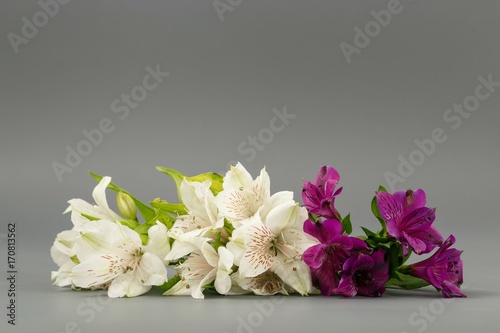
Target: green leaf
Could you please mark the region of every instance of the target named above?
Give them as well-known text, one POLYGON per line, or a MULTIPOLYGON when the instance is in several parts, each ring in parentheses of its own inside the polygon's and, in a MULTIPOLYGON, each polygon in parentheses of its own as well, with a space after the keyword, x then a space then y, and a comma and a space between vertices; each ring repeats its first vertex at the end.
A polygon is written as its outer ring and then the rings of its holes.
POLYGON ((388 192, 386 188, 384 186, 380 185, 378 189, 379 192, 388 192))
POLYGON ((422 279, 408 275, 402 274, 398 272, 395 272, 395 273, 397 277, 391 279, 385 284, 399 287, 406 290, 412 290, 424 287, 430 285, 429 283, 422 279))
POLYGON ((182 182, 182 181, 186 176, 178 171, 173 169, 167 168, 161 166, 157 166, 156 168, 157 170, 166 174, 175 182, 177 189, 177 193, 180 203, 182 203, 182 200, 180 190, 180 186, 182 182))
POLYGON ((371 203, 371 209, 374 216, 378 218, 381 218, 380 212, 377 204, 377 200, 376 196, 374 196, 371 203))
POLYGON ((343 218, 341 224, 342 222, 343 230, 343 231, 347 233, 347 234, 351 234, 352 232, 352 224, 350 218, 350 214, 349 214, 343 218))
MULTIPOLYGON (((133 200, 137 206, 142 215, 145 220, 150 220, 154 218, 155 214, 154 210, 143 203, 133 196, 127 191, 123 189, 115 184, 111 182, 108 186, 108 188, 116 192, 123 192, 130 196, 133 200)), ((89 170, 89 174, 98 182, 104 177, 97 174, 90 171, 89 170)))
POLYGON ((374 236, 377 234, 368 229, 364 227, 361 227, 361 228, 368 238, 369 237, 374 236))
POLYGON ((187 211, 185 205, 179 203, 179 204, 168 203, 167 201, 156 198, 155 200, 151 201, 150 202, 151 206, 160 210, 171 213, 175 215, 186 215, 187 211))
POLYGON ((169 290, 174 286, 180 281, 181 281, 181 277, 178 275, 176 275, 167 281, 162 285, 156 287, 158 288, 165 292, 169 290))
POLYGON ((126 219, 118 221, 122 224, 134 230, 139 224, 137 221, 133 220, 124 220, 126 219))

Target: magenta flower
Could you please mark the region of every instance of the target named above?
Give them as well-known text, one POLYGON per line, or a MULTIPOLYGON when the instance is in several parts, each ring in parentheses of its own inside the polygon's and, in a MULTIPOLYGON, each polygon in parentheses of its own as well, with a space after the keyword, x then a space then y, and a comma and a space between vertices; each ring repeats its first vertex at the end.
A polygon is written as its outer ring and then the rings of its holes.
POLYGON ((339 283, 339 274, 345 261, 351 256, 361 251, 367 253, 370 251, 365 242, 357 238, 351 237, 342 232, 342 223, 336 220, 326 220, 315 223, 307 219, 303 225, 304 232, 318 239, 321 243, 308 248, 302 255, 303 261, 311 268, 312 280, 313 284, 320 289, 321 293, 326 296, 332 295, 339 283))
POLYGON ((423 190, 419 189, 415 191, 410 190, 397 192, 392 195, 386 192, 376 192, 377 201, 378 207, 382 217, 387 223, 387 230, 389 234, 397 239, 403 245, 403 254, 407 256, 408 250, 408 245, 412 248, 415 253, 420 254, 428 253, 443 242, 443 238, 436 228, 431 225, 435 219, 435 208, 424 207, 426 203, 426 196, 423 190))
POLYGON ((380 249, 370 255, 362 254, 352 256, 344 263, 340 283, 334 293, 349 297, 360 295, 372 297, 377 297, 382 296, 385 291, 385 284, 389 279, 389 263, 385 258, 385 252, 380 249))
POLYGON ((321 167, 318 173, 314 184, 308 181, 304 181, 302 195, 304 205, 309 211, 309 212, 323 217, 327 219, 332 219, 341 220, 340 215, 334 206, 335 197, 342 192, 342 188, 335 189, 341 177, 335 168, 326 165, 321 167))
POLYGON ((455 242, 455 237, 451 234, 440 248, 429 258, 420 262, 410 265, 407 270, 408 274, 421 278, 431 284, 447 298, 454 297, 467 297, 461 292, 460 287, 463 282, 463 263, 460 257, 462 251, 453 248, 449 249, 455 242))

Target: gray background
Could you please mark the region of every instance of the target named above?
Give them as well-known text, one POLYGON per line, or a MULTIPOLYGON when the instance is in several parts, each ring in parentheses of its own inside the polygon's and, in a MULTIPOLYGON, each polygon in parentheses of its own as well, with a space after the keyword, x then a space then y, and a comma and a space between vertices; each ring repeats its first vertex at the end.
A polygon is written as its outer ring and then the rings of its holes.
MULTIPOLYGON (((500 82, 499 1, 459 1, 401 0, 403 10, 347 64, 339 45, 342 41, 353 45, 354 29, 374 20, 369 11, 386 9, 388 1, 242 1, 220 19, 211 1, 73 1, 59 7, 59 12, 15 53, 6 35, 10 32, 21 34, 22 16, 31 19, 40 8, 36 1, 3 0, 0 12, 1 51, 0 71, 0 183, 1 232, 5 234, 8 221, 17 222, 18 264, 18 315, 16 328, 6 324, 5 310, 1 311, 1 332, 94 332, 109 329, 133 332, 147 326, 149 331, 267 332, 278 329, 351 332, 370 331, 400 332, 489 331, 500 325, 499 307, 498 222, 500 87, 455 131, 442 118, 446 110, 474 93, 480 75, 500 82), (438 207, 436 225, 445 236, 452 233, 458 238, 457 247, 464 250, 465 288, 469 297, 447 304, 432 290, 406 293, 391 290, 381 299, 354 298, 288 297, 263 316, 254 301, 270 302, 270 298, 209 296, 205 301, 149 295, 133 299, 112 300, 91 310, 86 302, 100 301, 99 293, 77 293, 50 285, 50 271, 56 268, 48 253, 55 234, 70 227, 69 216, 61 215, 68 199, 79 197, 90 201, 94 183, 86 170, 113 176, 113 180, 145 201, 158 197, 175 201, 174 183, 154 169, 157 164, 195 174, 210 170, 224 172, 229 161, 241 161, 255 176, 264 164, 271 176, 273 191, 291 189, 300 200, 301 179, 313 179, 320 165, 332 164, 340 171, 345 189, 337 204, 343 214, 351 211, 354 224, 377 228, 370 214, 370 200, 379 184, 386 185, 385 172, 397 172, 400 155, 407 158, 417 147, 413 140, 429 138, 434 128, 442 128, 448 136, 397 189, 422 187, 427 191, 429 205, 438 207), (50 163, 64 163, 67 145, 74 149, 84 137, 81 131, 95 129, 103 118, 111 119, 115 127, 60 183, 50 163), (156 67, 171 74, 123 121, 110 109, 113 101, 142 83, 147 66, 156 67), (238 146, 270 125, 274 109, 284 109, 297 116, 249 162, 249 155, 238 153, 238 146), (433 311, 426 319, 418 314, 422 307, 433 311), (257 324, 243 328, 238 319, 257 324)), ((6 272, 6 238, 0 238, 2 272, 6 272)), ((0 301, 3 310, 7 304, 6 280, 2 277, 0 301)))

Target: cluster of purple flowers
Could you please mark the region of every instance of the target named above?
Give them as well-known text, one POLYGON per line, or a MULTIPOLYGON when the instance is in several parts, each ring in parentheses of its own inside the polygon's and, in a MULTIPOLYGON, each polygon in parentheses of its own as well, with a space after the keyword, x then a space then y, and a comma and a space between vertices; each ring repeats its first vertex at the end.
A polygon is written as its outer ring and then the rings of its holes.
POLYGON ((349 215, 343 218, 335 207, 335 198, 342 192, 342 188, 338 188, 340 174, 332 166, 322 166, 319 171, 314 183, 305 180, 302 195, 304 206, 309 210, 309 219, 305 221, 303 228, 306 233, 316 238, 320 243, 307 249, 303 255, 303 260, 311 269, 313 283, 326 297, 334 294, 351 297, 357 295, 375 297, 383 295, 386 286, 395 286, 407 289, 413 289, 432 285, 445 297, 466 297, 459 288, 463 281, 463 265, 460 256, 462 252, 451 247, 456 241, 452 234, 445 240, 433 225, 435 218, 435 208, 426 207, 426 195, 422 189, 403 191, 390 194, 382 187, 377 191, 372 203, 372 211, 383 227, 376 233, 364 228, 365 236, 351 237, 352 228, 349 215), (412 253, 419 255, 431 253, 436 248, 435 254, 424 260, 410 265, 404 265, 412 253))

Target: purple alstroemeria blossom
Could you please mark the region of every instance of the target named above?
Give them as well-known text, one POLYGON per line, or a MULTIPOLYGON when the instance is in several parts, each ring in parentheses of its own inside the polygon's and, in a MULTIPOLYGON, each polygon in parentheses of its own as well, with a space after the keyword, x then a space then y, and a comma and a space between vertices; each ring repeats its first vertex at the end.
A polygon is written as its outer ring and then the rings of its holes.
POLYGON ((431 284, 447 298, 454 297, 467 297, 461 292, 460 287, 463 282, 463 263, 460 257, 462 251, 450 247, 455 243, 455 237, 451 234, 440 248, 429 258, 420 262, 410 265, 407 270, 410 275, 418 277, 426 281, 431 284))
POLYGON ((304 232, 318 239, 321 243, 308 248, 302 255, 303 260, 311 269, 313 285, 319 288, 322 294, 328 296, 332 295, 339 282, 339 274, 345 261, 351 256, 360 252, 370 253, 365 242, 357 238, 351 237, 342 232, 342 225, 340 221, 330 219, 315 223, 307 219, 304 224, 304 232))
POLYGON ((309 211, 309 212, 323 217, 327 219, 332 219, 341 220, 340 214, 339 214, 334 205, 335 197, 342 192, 342 187, 337 189, 336 187, 340 181, 340 176, 336 169, 330 166, 325 165, 320 168, 315 181, 313 185, 310 181, 304 181, 302 195, 304 205, 309 211))
POLYGON ((343 266, 343 270, 341 274, 341 279, 338 287, 334 293, 348 297, 352 297, 356 295, 361 295, 371 297, 377 297, 382 296, 385 291, 385 284, 389 279, 389 263, 385 256, 385 251, 379 249, 370 255, 362 254, 355 255, 346 260, 343 266))
POLYGON ((441 244, 443 240, 442 236, 432 224, 435 219, 435 208, 431 208, 425 207, 426 201, 426 196, 423 190, 419 189, 415 191, 410 190, 406 191, 401 191, 391 194, 384 192, 376 192, 377 203, 381 216, 387 223, 387 230, 389 234, 402 243, 404 256, 408 254, 408 245, 412 248, 415 253, 422 254, 431 252, 436 246, 441 244))

